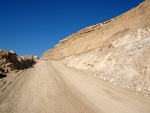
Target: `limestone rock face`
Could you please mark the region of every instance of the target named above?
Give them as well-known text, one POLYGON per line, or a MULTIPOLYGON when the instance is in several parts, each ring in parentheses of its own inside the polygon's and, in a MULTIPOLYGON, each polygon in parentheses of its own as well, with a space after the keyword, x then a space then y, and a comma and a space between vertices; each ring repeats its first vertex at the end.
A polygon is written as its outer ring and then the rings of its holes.
POLYGON ((145 97, 150 98, 150 0, 147 0, 142 3, 136 7, 125 13, 117 17, 111 19, 107 21, 85 28, 60 41, 54 48, 47 51, 42 55, 42 58, 52 60, 59 60, 63 59, 62 62, 67 66, 75 69, 82 70, 88 70, 93 72, 95 77, 100 78, 113 84, 116 85, 133 90, 134 92, 141 93, 145 95, 145 97))
POLYGON ((35 63, 33 56, 29 55, 23 56, 24 57, 19 57, 17 54, 12 51, 10 52, 2 50, 0 50, 0 71, 1 73, 5 72, 4 73, 14 70, 18 70, 26 68, 30 66, 35 63))
POLYGON ((145 1, 138 6, 123 14, 122 14, 117 17, 111 19, 104 22, 99 23, 85 28, 73 34, 62 40, 53 48, 45 52, 42 56, 43 59, 56 60, 60 60, 66 57, 76 55, 82 54, 88 52, 97 48, 101 48, 102 49, 109 45, 112 41, 117 40, 121 37, 128 33, 128 32, 138 30, 136 29, 141 28, 150 24, 150 0, 146 0, 148 1, 145 1))
POLYGON ((143 28, 128 32, 118 39, 111 42, 109 45, 102 49, 98 48, 94 50, 84 54, 67 57, 63 59, 63 63, 69 67, 81 70, 89 70, 93 72, 94 72, 95 77, 97 77, 109 82, 113 83, 112 84, 121 86, 125 88, 128 88, 136 92, 141 93, 150 98, 150 26, 148 26, 143 28))

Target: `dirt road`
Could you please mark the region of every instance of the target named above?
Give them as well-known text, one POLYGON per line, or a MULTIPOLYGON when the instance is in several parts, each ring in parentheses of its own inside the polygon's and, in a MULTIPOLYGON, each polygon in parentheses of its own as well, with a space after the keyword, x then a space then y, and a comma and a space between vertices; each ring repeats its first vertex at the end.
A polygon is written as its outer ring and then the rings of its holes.
POLYGON ((150 113, 150 101, 145 98, 127 90, 112 85, 96 78, 92 77, 92 74, 87 72, 81 72, 73 70, 65 66, 59 62, 45 61, 38 61, 36 65, 32 68, 20 74, 15 80, 4 87, 0 91, 0 113, 150 113))

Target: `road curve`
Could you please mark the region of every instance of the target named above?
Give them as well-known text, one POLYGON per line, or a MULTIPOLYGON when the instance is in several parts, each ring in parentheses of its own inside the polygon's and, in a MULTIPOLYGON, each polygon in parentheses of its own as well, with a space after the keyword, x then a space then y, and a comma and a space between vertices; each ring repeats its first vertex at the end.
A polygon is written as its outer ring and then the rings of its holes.
POLYGON ((5 88, 0 90, 0 113, 150 113, 150 100, 149 100, 128 90, 120 88, 96 78, 93 77, 91 73, 86 72, 82 72, 76 71, 64 66, 61 62, 51 61, 38 61, 34 67, 22 73, 11 83, 5 88))

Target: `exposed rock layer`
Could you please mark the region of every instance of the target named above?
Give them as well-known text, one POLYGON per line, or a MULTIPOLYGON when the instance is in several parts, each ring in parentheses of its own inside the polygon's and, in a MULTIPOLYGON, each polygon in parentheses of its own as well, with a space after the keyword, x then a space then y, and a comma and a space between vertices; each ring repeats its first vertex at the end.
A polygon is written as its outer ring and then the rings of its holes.
POLYGON ((85 53, 97 48, 102 48, 109 45, 113 40, 116 40, 121 37, 128 32, 142 27, 145 26, 150 23, 150 1, 148 0, 146 1, 145 1, 138 6, 123 14, 104 22, 88 27, 85 28, 80 31, 79 31, 60 41, 54 48, 47 51, 42 55, 42 58, 52 60, 59 60, 64 58, 68 56, 77 55, 85 53))
POLYGON ((27 68, 33 64, 35 63, 34 57, 32 55, 28 55, 20 57, 15 53, 13 51, 7 52, 9 51, 0 50, 0 70, 1 74, 3 71, 4 73, 14 70, 18 70, 22 69, 27 68))
POLYGON ((121 86, 125 88, 128 88, 136 92, 144 94, 148 98, 150 98, 150 0, 146 0, 138 6, 123 14, 117 17, 101 23, 88 27, 87 27, 80 31, 60 41, 60 43, 56 45, 53 49, 46 51, 42 56, 43 58, 51 60, 59 60, 65 58, 63 61, 66 65, 72 68, 80 69, 85 70, 90 70, 94 72, 96 77, 103 79, 103 80, 111 82, 112 84, 121 86))
POLYGON ((147 27, 139 29, 133 32, 129 32, 117 40, 112 41, 105 49, 97 48, 97 49, 87 53, 81 55, 71 56, 64 59, 63 62, 68 66, 72 68, 80 69, 85 70, 90 70, 94 72, 96 77, 103 79, 103 80, 111 82, 112 84, 121 86, 125 88, 128 88, 136 92, 143 93, 146 97, 150 98, 150 26, 147 26, 147 27))

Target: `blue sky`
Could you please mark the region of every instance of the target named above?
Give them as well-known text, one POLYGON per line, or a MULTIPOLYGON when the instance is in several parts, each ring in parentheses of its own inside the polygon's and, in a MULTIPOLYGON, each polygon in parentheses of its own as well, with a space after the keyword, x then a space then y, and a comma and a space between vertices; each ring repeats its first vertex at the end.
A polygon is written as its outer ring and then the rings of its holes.
POLYGON ((38 55, 39 57, 47 50, 54 47, 60 40, 86 27, 109 19, 125 12, 136 6, 145 0, 0 0, 0 48, 7 51, 14 50, 19 56, 28 55, 38 55))

